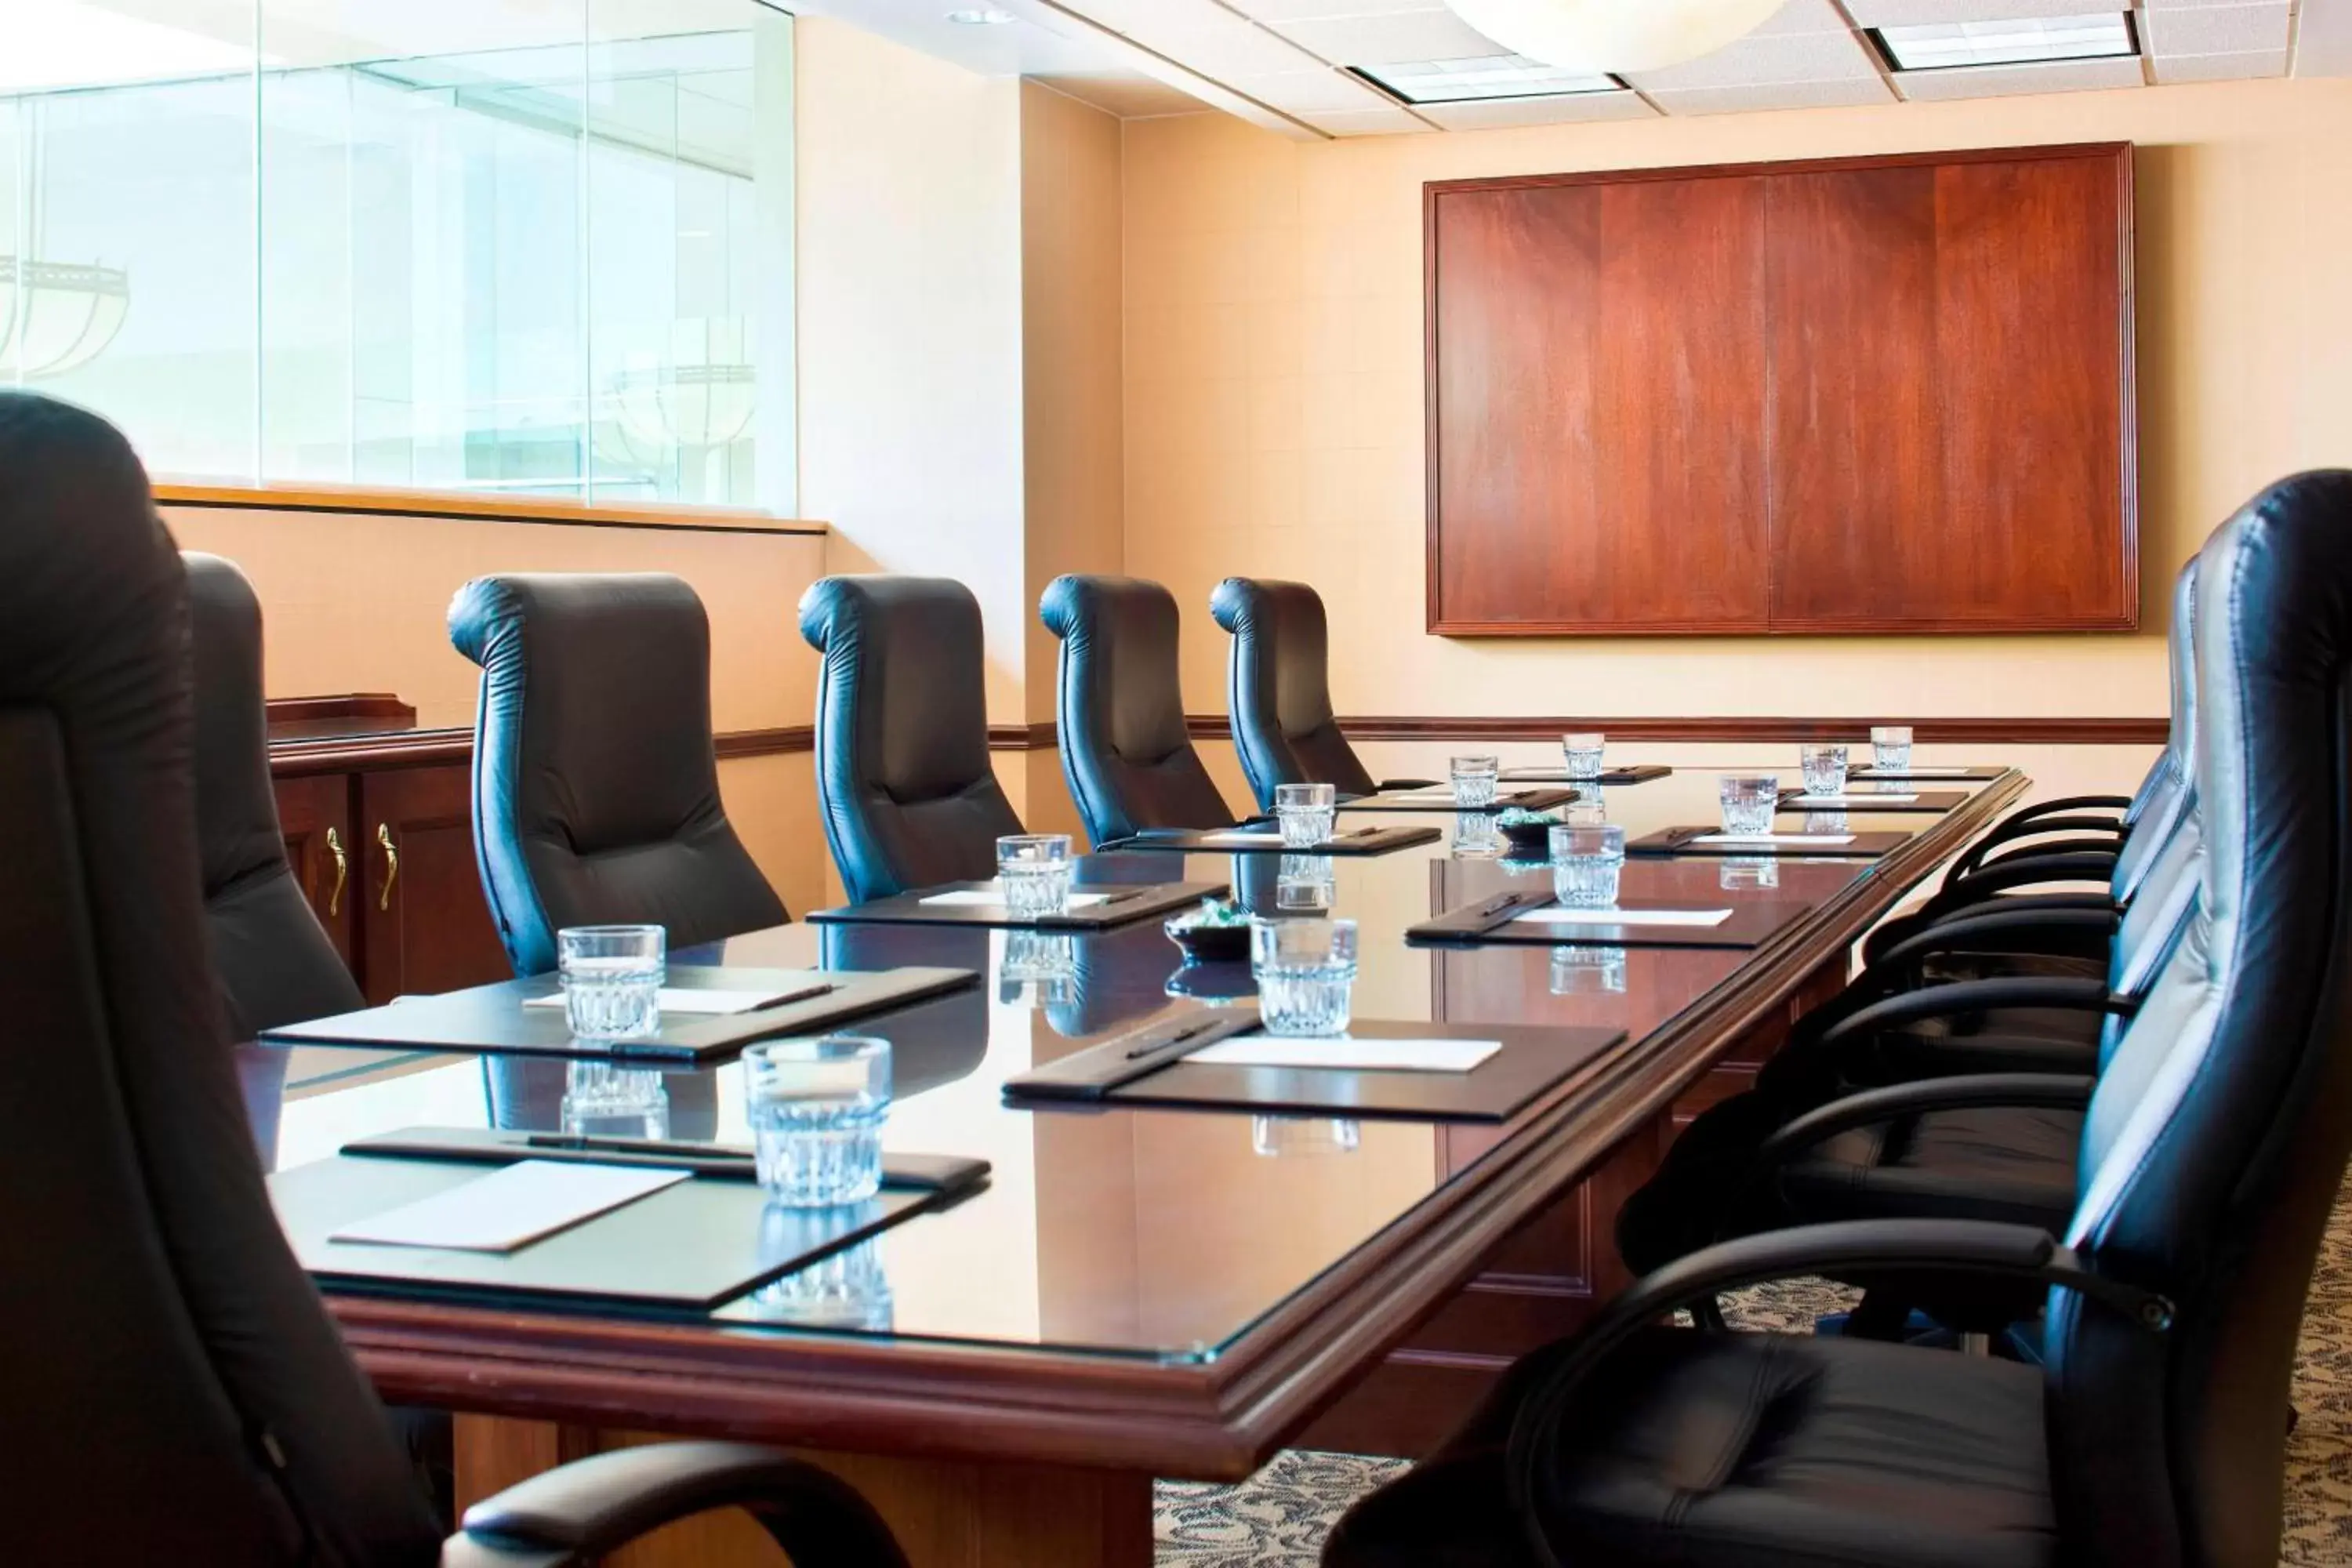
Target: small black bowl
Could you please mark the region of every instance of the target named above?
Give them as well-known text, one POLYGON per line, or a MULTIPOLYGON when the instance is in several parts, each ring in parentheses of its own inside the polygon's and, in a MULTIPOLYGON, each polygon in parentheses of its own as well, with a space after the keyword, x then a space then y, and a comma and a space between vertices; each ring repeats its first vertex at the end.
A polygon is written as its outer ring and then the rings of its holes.
POLYGON ((1552 826, 1559 826, 1554 822, 1518 823, 1498 824, 1499 830, 1516 852, 1523 856, 1549 855, 1549 832, 1552 826))
POLYGON ((1191 963, 1206 963, 1246 961, 1250 954, 1250 925, 1181 925, 1172 919, 1162 927, 1169 938, 1178 945, 1191 963))
POLYGON ((1256 995, 1256 980, 1247 963, 1227 962, 1206 963, 1187 961, 1168 978, 1163 988, 1168 995, 1187 997, 1213 1005, 1243 1002, 1256 995))

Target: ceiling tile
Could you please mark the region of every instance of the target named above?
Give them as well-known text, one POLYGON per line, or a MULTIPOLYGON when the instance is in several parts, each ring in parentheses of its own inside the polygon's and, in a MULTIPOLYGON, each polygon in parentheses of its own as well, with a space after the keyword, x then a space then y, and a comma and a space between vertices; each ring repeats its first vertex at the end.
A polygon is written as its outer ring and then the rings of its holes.
POLYGON ((1714 88, 1654 91, 1650 95, 1665 114, 1676 116, 1806 108, 1885 104, 1896 101, 1895 95, 1877 75, 1825 81, 1746 85, 1714 88))
POLYGON ((1787 0, 1783 6, 1752 33, 1750 37, 1813 32, 1843 32, 1848 30, 1847 23, 1831 0, 1787 0))
POLYGON ((1225 79, 1223 84, 1266 105, 1297 114, 1393 107, 1389 100, 1353 77, 1339 69, 1327 67, 1313 71, 1286 73, 1265 77, 1241 77, 1225 79))
POLYGON ((1426 132, 1431 129, 1429 124, 1400 108, 1390 107, 1385 109, 1315 114, 1302 117, 1318 128, 1337 137, 1426 132))
POLYGON ((1153 7, 1117 26, 1126 36, 1195 71, 1219 80, 1244 75, 1269 75, 1316 68, 1322 61, 1265 28, 1221 7, 1171 4, 1153 7))
POLYGON ((2287 72, 2287 50, 2283 47, 2276 49, 2213 54, 2163 57, 2155 61, 2155 74, 2159 84, 2282 77, 2287 72))
POLYGON ((1969 21, 1993 21, 2110 12, 2120 14, 2132 8, 2126 0, 1847 0, 1857 26, 1864 27, 1893 26, 1969 21))
POLYGON ((1224 0, 1233 9, 1262 21, 1279 22, 1309 19, 1388 16, 1443 8, 1432 0, 1224 0))
POLYGON ((2151 11, 2141 19, 2147 48, 2155 56, 2242 52, 2274 48, 2284 51, 2290 36, 2290 5, 2283 0, 2271 3, 2151 11))
POLYGON ((2352 74, 2352 0, 2303 0, 2296 33, 2292 67, 2298 78, 2352 74))
POLYGON ((1445 130, 1474 130, 1654 117, 1655 111, 1636 94, 1628 91, 1536 97, 1418 106, 1416 112, 1445 130))
POLYGON ((1361 65, 1474 58, 1508 52, 1457 18, 1451 11, 1440 9, 1392 15, 1276 23, 1285 37, 1335 64, 1361 65))
POLYGON ((1636 87, 1668 90, 1875 75, 1875 71, 1854 34, 1847 31, 1835 34, 1766 35, 1743 39, 1714 53, 1679 66, 1626 76, 1636 87))
POLYGON ((1910 100, 1940 100, 2041 92, 2109 89, 2143 86, 2140 60, 2133 57, 1898 73, 1893 78, 1901 95, 1910 100))

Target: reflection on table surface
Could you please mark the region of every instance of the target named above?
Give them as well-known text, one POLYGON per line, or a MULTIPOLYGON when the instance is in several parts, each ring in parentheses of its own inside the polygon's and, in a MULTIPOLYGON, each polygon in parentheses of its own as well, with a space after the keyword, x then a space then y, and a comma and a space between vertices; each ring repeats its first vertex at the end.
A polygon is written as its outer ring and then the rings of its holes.
MULTIPOLYGON (((893 1042, 896 1098, 886 1149, 986 1158, 994 1169, 988 1189, 953 1209, 895 1226, 857 1257, 836 1259, 719 1315, 870 1331, 1177 1359, 1210 1354, 1496 1143, 1496 1132, 1391 1121, 1281 1126, 1245 1115, 1175 1110, 1027 1111, 1001 1104, 1003 1079, 1155 1016, 1253 993, 1246 965, 1188 965, 1154 919, 1101 933, 1053 934, 938 926, 794 924, 672 954, 677 961, 782 967, 962 966, 983 974, 981 986, 854 1026, 893 1042)), ((1504 858, 1488 839, 1442 813, 1382 818, 1445 827, 1444 840, 1374 858, 1133 853, 1087 858, 1078 874, 1087 882, 1227 881, 1243 902, 1266 911, 1322 908, 1360 921, 1362 956, 1353 1013, 1365 1019, 1594 1026, 1628 1031, 1628 1049, 1737 973, 1748 955, 1736 950, 1490 946, 1440 950, 1406 946, 1405 927, 1505 889, 1548 886, 1549 868, 1504 858)), ((328 1157, 351 1139, 415 1125, 596 1131, 748 1143, 740 1065, 641 1072, 544 1058, 466 1058, 309 1047, 239 1054, 256 1136, 278 1169, 328 1157)), ((1719 907, 1753 901, 1821 903, 1874 870, 1868 859, 1638 858, 1626 864, 1621 897, 1719 907)), ((1715 771, 1685 769, 1670 778, 1606 792, 1607 815, 1634 834, 1713 819, 1715 771)), ((1854 829, 1918 831, 1934 817, 1853 812, 1854 829)))

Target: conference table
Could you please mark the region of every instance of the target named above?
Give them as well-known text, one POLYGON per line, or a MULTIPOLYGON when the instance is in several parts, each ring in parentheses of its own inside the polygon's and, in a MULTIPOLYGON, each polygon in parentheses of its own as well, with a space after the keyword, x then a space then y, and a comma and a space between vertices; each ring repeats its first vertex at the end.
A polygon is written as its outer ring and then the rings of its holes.
MULTIPOLYGON (((1625 1279, 1608 1239, 1616 1205, 1648 1173, 1682 1121, 1748 1082, 1797 1016, 1843 985, 1859 936, 2027 788, 2016 771, 1916 785, 1966 795, 1941 814, 1850 811, 1850 829, 1906 836, 1882 856, 1682 854, 1627 861, 1622 898, 1787 906, 1794 915, 1754 949, 1407 944, 1406 927, 1492 893, 1550 885, 1548 868, 1501 857, 1479 823, 1443 809, 1378 818, 1438 828, 1435 843, 1329 863, 1329 911, 1360 922, 1359 1020, 1602 1026, 1626 1037, 1499 1123, 1261 1115, 1181 1109, 1012 1109, 1001 1092, 1007 1078, 1165 1017, 1249 995, 1247 965, 1186 965, 1156 919, 1068 938, 1074 964, 1046 980, 1018 979, 1030 932, 955 926, 794 923, 673 957, 768 967, 950 965, 980 972, 981 984, 856 1024, 893 1042, 897 1090, 885 1148, 989 1160, 989 1185, 951 1207, 913 1217, 828 1263, 822 1290, 789 1277, 701 1317, 660 1316, 326 1290, 350 1345, 388 1401, 455 1411, 460 1501, 597 1449, 672 1435, 758 1438, 815 1454, 866 1490, 918 1563, 1046 1567, 1150 1562, 1153 1479, 1239 1480, 1288 1445, 1413 1455, 1441 1435, 1515 1355, 1573 1328, 1625 1279)), ((572 1066, 562 1059, 302 1047, 240 1052, 257 1136, 275 1170, 328 1158, 351 1140, 414 1126, 560 1129, 572 1066)), ((749 1142, 740 1063, 664 1071, 658 1085, 671 1139, 749 1142)), ((1279 856, 1133 853, 1087 857, 1081 882, 1219 881, 1264 902, 1279 856)), ((1604 810, 1632 836, 1714 819, 1717 768, 1685 765, 1667 777, 1605 791, 1604 810)), ((741 1516, 715 1515, 670 1528, 616 1561, 630 1563, 782 1561, 741 1516)))

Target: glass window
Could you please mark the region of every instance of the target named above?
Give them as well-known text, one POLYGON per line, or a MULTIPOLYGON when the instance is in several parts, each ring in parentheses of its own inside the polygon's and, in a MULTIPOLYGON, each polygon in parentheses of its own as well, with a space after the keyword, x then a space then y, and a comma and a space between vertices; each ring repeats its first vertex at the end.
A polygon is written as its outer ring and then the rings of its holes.
POLYGON ((601 500, 793 507, 791 17, 751 0, 0 0, 0 379, 88 404, 124 426, 159 476, 436 488, 601 500))

